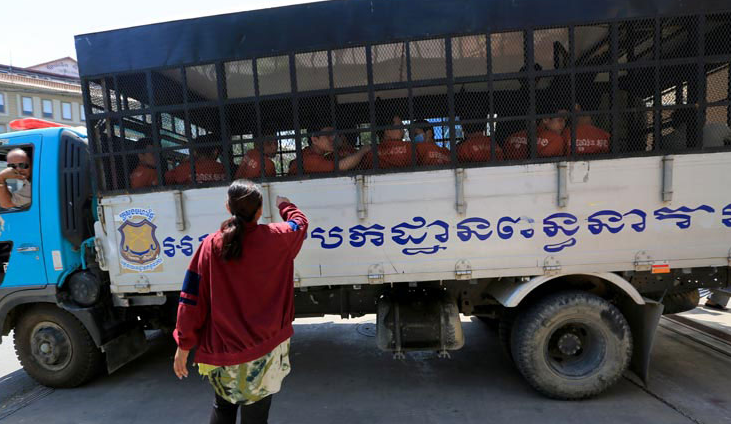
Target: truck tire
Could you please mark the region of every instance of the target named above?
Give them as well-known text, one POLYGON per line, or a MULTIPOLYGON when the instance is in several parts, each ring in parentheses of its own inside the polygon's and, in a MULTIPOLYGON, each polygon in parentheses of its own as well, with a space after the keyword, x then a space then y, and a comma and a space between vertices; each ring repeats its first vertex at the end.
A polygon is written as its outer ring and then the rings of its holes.
POLYGON ((675 314, 691 310, 696 308, 700 301, 700 294, 698 289, 694 289, 686 291, 668 294, 664 297, 662 303, 664 306, 663 314, 675 314))
POLYGON ((68 312, 50 304, 36 306, 28 310, 21 316, 15 329, 14 342, 17 356, 26 372, 34 379, 42 385, 55 388, 69 388, 79 386, 94 377, 101 367, 104 358, 81 322, 68 312))
POLYGON ((499 321, 498 330, 498 338, 503 352, 512 363, 513 361, 512 351, 511 344, 511 339, 512 329, 514 324, 515 318, 515 314, 511 312, 507 312, 502 314, 499 321))
POLYGON ((551 295, 524 310, 516 319, 512 332, 511 350, 516 367, 533 388, 551 398, 569 400, 588 398, 599 394, 616 382, 629 365, 632 352, 632 335, 626 320, 620 311, 608 301, 589 293, 577 291, 567 291, 551 295))

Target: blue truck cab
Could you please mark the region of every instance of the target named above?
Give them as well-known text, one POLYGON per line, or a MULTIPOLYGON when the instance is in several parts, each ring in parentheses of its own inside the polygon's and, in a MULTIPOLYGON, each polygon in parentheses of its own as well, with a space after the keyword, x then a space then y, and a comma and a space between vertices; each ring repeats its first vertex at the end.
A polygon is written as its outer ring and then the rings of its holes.
POLYGON ((53 387, 71 387, 81 384, 94 376, 104 363, 105 353, 108 367, 116 370, 125 360, 117 352, 122 348, 128 350, 132 334, 138 346, 144 345, 144 334, 141 329, 135 329, 134 319, 112 305, 104 283, 109 280, 96 264, 93 240, 96 204, 89 166, 88 149, 85 134, 66 128, 46 128, 0 134, 0 170, 6 169, 6 157, 13 149, 22 149, 30 159, 31 175, 28 181, 6 180, 9 191, 18 190, 21 184, 31 184, 31 200, 29 205, 0 209, 0 326, 3 343, 8 335, 14 329, 14 342, 22 365, 31 376, 43 384, 53 387))

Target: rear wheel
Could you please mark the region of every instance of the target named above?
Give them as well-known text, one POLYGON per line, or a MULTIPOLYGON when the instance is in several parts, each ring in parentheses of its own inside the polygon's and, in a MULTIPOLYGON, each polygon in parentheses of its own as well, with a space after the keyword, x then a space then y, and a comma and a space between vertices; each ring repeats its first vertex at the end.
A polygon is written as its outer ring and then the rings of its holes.
POLYGON ((632 351, 632 337, 630 329, 624 317, 616 307, 602 298, 588 293, 571 291, 554 294, 527 308, 516 320, 512 330, 511 352, 517 368, 533 388, 550 397, 560 399, 581 399, 597 395, 615 383, 629 365, 632 351))
POLYGON ((20 319, 15 329, 14 342, 17 356, 26 372, 39 383, 49 387, 60 388, 76 387, 91 379, 98 371, 102 362, 101 353, 82 324, 71 314, 51 304, 36 306, 26 311, 20 319))
POLYGON ((696 308, 700 301, 700 294, 698 289, 694 289, 686 291, 668 294, 664 297, 662 302, 664 306, 663 314, 675 314, 691 310, 696 308))

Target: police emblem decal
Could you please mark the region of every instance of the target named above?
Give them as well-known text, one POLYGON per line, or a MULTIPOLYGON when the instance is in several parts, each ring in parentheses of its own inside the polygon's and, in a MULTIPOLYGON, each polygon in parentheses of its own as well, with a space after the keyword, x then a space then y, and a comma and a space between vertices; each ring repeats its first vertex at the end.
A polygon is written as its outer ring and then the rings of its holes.
POLYGON ((162 264, 163 260, 160 256, 161 251, 161 247, 155 233, 157 228, 152 222, 155 216, 153 209, 145 209, 135 208, 126 210, 119 214, 122 223, 118 228, 121 238, 119 247, 120 249, 120 262, 122 267, 130 270, 139 272, 152 271, 162 264))

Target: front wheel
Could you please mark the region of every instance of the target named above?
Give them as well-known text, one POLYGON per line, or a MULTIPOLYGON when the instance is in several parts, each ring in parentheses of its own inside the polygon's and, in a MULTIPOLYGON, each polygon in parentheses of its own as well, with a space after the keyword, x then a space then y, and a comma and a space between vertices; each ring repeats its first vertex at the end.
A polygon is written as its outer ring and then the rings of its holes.
POLYGON ((556 399, 581 399, 597 395, 615 383, 628 367, 632 352, 632 336, 628 323, 620 311, 608 301, 587 292, 571 291, 553 294, 531 306, 518 316, 512 329, 511 350, 516 366, 530 385, 543 394, 556 399))
POLYGON ((71 314, 52 304, 36 306, 26 311, 21 317, 15 329, 14 342, 17 356, 26 372, 42 385, 55 388, 64 388, 75 387, 84 383, 93 377, 99 369, 102 362, 101 353, 80 321, 71 314))

